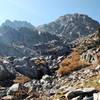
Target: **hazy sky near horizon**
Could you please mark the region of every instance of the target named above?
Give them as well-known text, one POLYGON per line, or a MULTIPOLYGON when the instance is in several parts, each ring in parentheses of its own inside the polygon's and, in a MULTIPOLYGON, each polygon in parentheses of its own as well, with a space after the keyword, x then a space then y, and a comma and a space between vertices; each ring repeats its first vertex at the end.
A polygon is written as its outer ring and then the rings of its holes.
POLYGON ((6 20, 6 19, 10 19, 11 21, 16 20, 24 20, 29 22, 36 26, 39 25, 43 24, 48 23, 54 20, 60 16, 61 16, 68 13, 68 14, 71 13, 77 13, 86 14, 88 15, 94 19, 100 22, 100 0, 0 0, 0 24, 6 20))

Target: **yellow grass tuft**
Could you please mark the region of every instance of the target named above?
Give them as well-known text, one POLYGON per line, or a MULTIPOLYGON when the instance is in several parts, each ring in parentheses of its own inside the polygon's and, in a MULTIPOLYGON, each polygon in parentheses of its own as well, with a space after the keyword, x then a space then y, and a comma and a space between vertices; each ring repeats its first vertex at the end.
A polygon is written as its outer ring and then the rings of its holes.
POLYGON ((80 60, 80 55, 76 49, 74 49, 74 51, 72 53, 70 58, 66 58, 59 64, 59 68, 57 72, 57 73, 61 75, 61 76, 71 72, 72 71, 80 68, 84 65, 88 65, 86 63, 80 60))

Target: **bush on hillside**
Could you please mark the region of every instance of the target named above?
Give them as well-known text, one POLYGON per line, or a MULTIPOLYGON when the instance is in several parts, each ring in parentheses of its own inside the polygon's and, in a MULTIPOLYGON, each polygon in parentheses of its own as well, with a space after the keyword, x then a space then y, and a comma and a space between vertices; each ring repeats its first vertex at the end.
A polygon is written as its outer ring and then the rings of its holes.
POLYGON ((77 50, 74 50, 71 55, 71 58, 65 58, 59 65, 59 70, 58 68, 57 73, 61 75, 62 76, 66 74, 71 72, 72 71, 80 68, 84 65, 86 65, 86 63, 81 61, 80 58, 80 56, 77 50))

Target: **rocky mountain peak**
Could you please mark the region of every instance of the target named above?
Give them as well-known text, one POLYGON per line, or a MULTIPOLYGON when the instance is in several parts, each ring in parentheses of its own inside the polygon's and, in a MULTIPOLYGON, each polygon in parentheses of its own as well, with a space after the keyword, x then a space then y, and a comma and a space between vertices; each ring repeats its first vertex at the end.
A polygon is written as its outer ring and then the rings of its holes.
POLYGON ((71 40, 78 38, 81 36, 85 36, 89 34, 91 34, 95 32, 97 27, 99 24, 99 23, 88 16, 87 15, 75 13, 76 14, 67 14, 58 18, 58 19, 48 24, 41 25, 36 28, 41 31, 46 31, 52 34, 55 34, 59 36, 68 40, 68 39, 71 40))
POLYGON ((10 21, 8 18, 3 24, 2 22, 2 26, 8 26, 15 29, 19 29, 23 27, 34 29, 36 28, 30 23, 26 21, 16 21, 18 20, 10 21))

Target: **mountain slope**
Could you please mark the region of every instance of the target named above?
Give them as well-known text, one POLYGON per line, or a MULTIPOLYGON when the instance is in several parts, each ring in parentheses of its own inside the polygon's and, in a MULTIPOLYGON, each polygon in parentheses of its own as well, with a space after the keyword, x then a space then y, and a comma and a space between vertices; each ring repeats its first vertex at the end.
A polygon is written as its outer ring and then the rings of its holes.
POLYGON ((96 30, 99 24, 98 22, 92 19, 86 15, 80 14, 67 14, 65 15, 60 17, 56 20, 48 24, 41 25, 36 28, 41 31, 46 31, 52 34, 55 34, 59 36, 68 40, 68 39, 71 40, 78 38, 81 36, 85 36, 91 33, 94 33, 96 30))
MULTIPOLYGON (((24 27, 21 28, 16 30, 16 29, 13 28, 8 26, 1 26, 0 29, 0 55, 11 55, 15 56, 13 55, 17 56, 16 55, 20 56, 27 55, 31 55, 29 54, 35 50, 32 50, 33 45, 37 44, 38 43, 43 43, 53 40, 58 40, 59 38, 55 35, 53 35, 47 32, 40 32, 35 29, 32 29, 24 27)), ((35 51, 35 53, 34 56, 36 53, 35 51)))
POLYGON ((50 55, 54 48, 55 51, 55 47, 59 52, 60 49, 60 52, 62 55, 61 50, 63 53, 62 49, 65 48, 65 49, 64 52, 68 49, 66 49, 67 47, 71 47, 72 42, 70 42, 79 38, 79 37, 86 36, 95 32, 99 24, 98 22, 92 19, 86 15, 78 14, 68 14, 60 17, 55 21, 48 24, 43 25, 36 28, 31 24, 27 22, 23 21, 14 21, 6 20, 0 27, 0 55, 16 55, 20 56, 33 54, 32 55, 38 54, 35 52, 42 51, 48 53, 49 51, 50 55), (38 47, 40 49, 38 50, 33 50, 34 46, 38 47), (43 47, 46 45, 46 48, 43 47), (69 46, 66 45, 68 44, 69 46), (42 46, 43 48, 40 47, 42 46))

